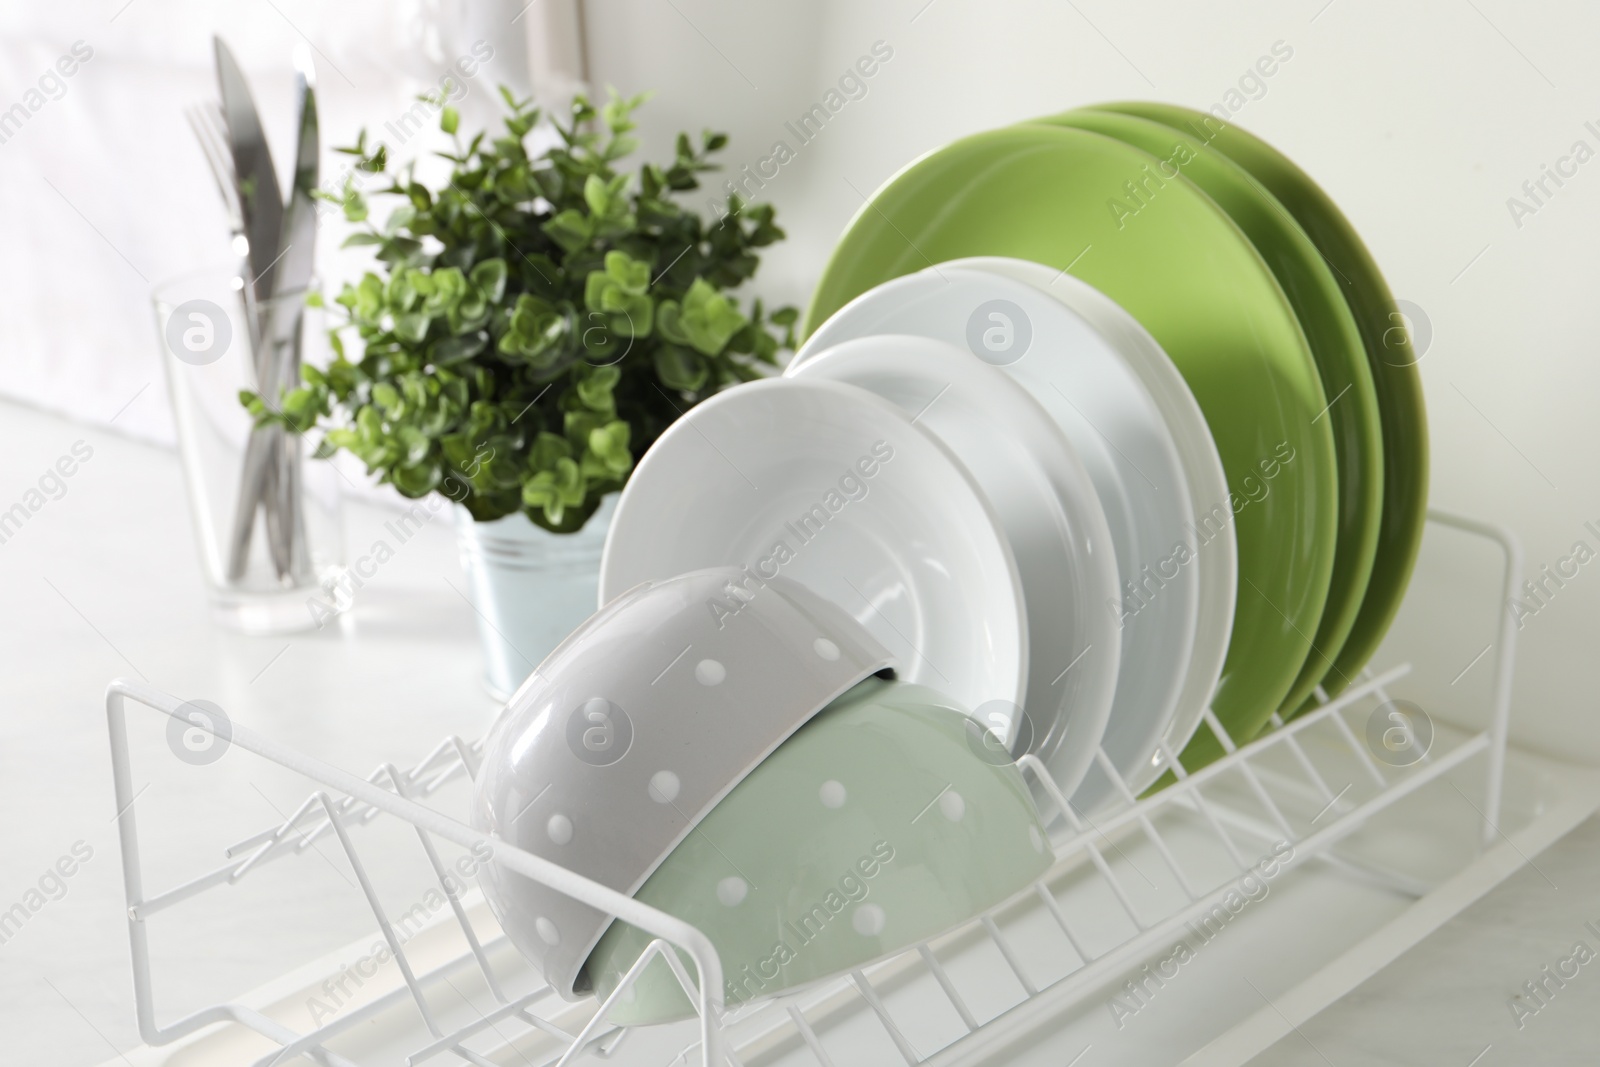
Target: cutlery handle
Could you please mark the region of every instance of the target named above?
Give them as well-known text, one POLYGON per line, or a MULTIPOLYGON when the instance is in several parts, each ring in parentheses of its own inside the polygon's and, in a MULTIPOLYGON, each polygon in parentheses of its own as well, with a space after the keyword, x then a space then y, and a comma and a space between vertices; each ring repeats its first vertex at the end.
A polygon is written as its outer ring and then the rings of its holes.
POLYGON ((261 428, 253 428, 248 439, 242 463, 226 572, 228 581, 241 581, 247 571, 257 508, 262 500, 267 463, 269 456, 265 436, 261 428))
POLYGON ((268 545, 276 576, 281 580, 290 574, 289 528, 286 521, 286 504, 284 499, 287 479, 285 475, 283 460, 284 432, 280 426, 266 427, 268 437, 262 495, 262 502, 268 535, 268 545))
MULTIPOLYGON (((262 509, 270 557, 280 579, 289 573, 291 552, 284 537, 285 531, 278 514, 280 509, 274 489, 279 480, 274 473, 280 462, 278 439, 281 435, 275 427, 252 427, 242 463, 226 576, 231 581, 241 581, 247 572, 257 509, 262 509)), ((271 405, 278 389, 275 352, 277 346, 272 305, 257 301, 253 280, 248 278, 242 294, 245 307, 251 348, 250 369, 254 374, 257 390, 263 401, 271 405)))
POLYGON ((310 544, 306 522, 306 510, 304 506, 304 484, 301 465, 304 443, 297 435, 285 435, 282 443, 283 465, 285 485, 284 497, 286 505, 289 545, 289 569, 297 584, 309 584, 316 579, 309 548, 310 544))
MULTIPOLYGON (((304 445, 301 435, 285 433, 282 443, 283 468, 285 473, 285 504, 288 515, 290 568, 298 583, 307 583, 314 579, 313 566, 309 551, 309 541, 305 518, 304 491, 301 462, 304 445)), ((289 382, 299 381, 303 352, 304 308, 297 305, 292 314, 292 332, 289 336, 284 375, 289 382)))

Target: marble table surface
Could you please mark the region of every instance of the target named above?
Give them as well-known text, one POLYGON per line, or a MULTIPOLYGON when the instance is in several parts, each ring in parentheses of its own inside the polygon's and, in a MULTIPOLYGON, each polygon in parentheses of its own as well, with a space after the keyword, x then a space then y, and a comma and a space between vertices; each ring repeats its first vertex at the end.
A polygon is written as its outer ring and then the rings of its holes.
POLYGON ((1255 1067, 1396 1067, 1435 1065, 1448 1067, 1590 1067, 1600 1060, 1600 816, 1590 818, 1388 966, 1250 1062, 1255 1067))
MULTIPOLYGON (((481 661, 447 510, 407 541, 358 592, 353 613, 315 633, 256 639, 219 631, 208 620, 176 455, 95 427, 0 403, 0 511, 17 501, 78 441, 93 450, 64 488, 0 545, 0 736, 0 913, 24 902, 27 921, 0 933, 0 1062, 82 1065, 108 1062, 137 1044, 104 706, 104 685, 115 676, 141 678, 176 695, 214 700, 237 722, 362 772, 382 760, 411 761, 448 734, 477 735, 496 709, 479 685, 481 661)), ((1600 1007, 1600 960, 1584 967, 1518 1025, 1507 1000, 1585 943, 1600 953, 1600 879, 1600 821, 1588 822, 1386 969, 1254 1061, 1262 1065, 1440 1064, 1449 1067, 1600 1062, 1594 1020, 1600 1007)), ((348 940, 364 918, 349 909, 324 905, 348 875, 328 856, 300 865, 293 879, 264 868, 260 877, 214 894, 180 925, 158 918, 152 925, 163 1019, 265 981, 348 940)), ((131 717, 138 820, 147 836, 147 863, 168 885, 245 828, 269 827, 304 796, 304 788, 239 753, 202 769, 173 761, 153 715, 131 717)), ((392 511, 355 503, 346 512, 347 543, 360 551, 382 536, 392 511)))

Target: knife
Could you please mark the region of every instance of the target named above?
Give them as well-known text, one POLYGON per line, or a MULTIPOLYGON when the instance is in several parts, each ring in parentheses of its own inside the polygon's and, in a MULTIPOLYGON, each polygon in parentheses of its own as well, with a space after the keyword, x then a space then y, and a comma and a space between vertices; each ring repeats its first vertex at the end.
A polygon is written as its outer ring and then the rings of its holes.
POLYGON ((278 243, 279 260, 274 294, 283 294, 304 290, 312 277, 317 216, 315 194, 319 179, 319 126, 315 87, 316 75, 309 48, 301 44, 294 49, 293 62, 296 70, 298 123, 295 166, 282 225, 282 235, 278 243))
POLYGON ((279 242, 284 212, 282 195, 257 110, 241 69, 231 51, 219 36, 214 41, 219 88, 243 211, 253 294, 258 303, 269 299, 273 291, 272 278, 280 249, 279 242))
MULTIPOLYGON (((276 313, 288 321, 273 331, 284 340, 282 349, 276 347, 275 388, 294 388, 300 377, 303 306, 301 299, 313 276, 317 213, 315 194, 319 179, 319 130, 315 71, 309 48, 300 43, 294 50, 293 61, 297 74, 298 130, 295 165, 284 218, 274 288, 276 313)), ((311 571, 300 480, 301 436, 280 432, 276 489, 288 538, 290 570, 299 579, 309 578, 311 571)))
MULTIPOLYGON (((282 195, 258 112, 243 73, 231 50, 220 37, 213 37, 219 89, 247 240, 246 268, 250 276, 245 295, 249 313, 258 389, 270 404, 276 397, 273 345, 269 324, 256 320, 271 298, 284 214, 282 195)), ((279 449, 270 430, 252 429, 243 462, 228 569, 230 578, 243 578, 247 565, 255 511, 262 508, 274 570, 282 577, 290 568, 290 550, 279 512, 270 501, 277 480, 274 459, 279 449)))

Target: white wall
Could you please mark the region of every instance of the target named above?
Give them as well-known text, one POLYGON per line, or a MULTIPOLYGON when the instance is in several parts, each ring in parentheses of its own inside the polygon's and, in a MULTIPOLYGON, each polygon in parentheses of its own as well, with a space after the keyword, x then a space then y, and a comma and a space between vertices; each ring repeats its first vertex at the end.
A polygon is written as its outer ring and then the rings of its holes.
MULTIPOLYGON (((1425 309, 1435 336, 1422 363, 1434 446, 1432 503, 1505 523, 1523 537, 1532 571, 1569 553, 1579 538, 1600 549, 1583 522, 1599 519, 1600 375, 1591 335, 1600 233, 1600 158, 1589 163, 1518 228, 1505 201, 1581 138, 1599 152, 1600 78, 1589 52, 1600 33, 1600 10, 1577 2, 1517 4, 1509 0, 1416 4, 1351 0, 1209 4, 1096 0, 905 0, 818 4, 706 0, 587 0, 586 16, 592 79, 629 91, 660 89, 645 118, 658 152, 677 128, 720 128, 734 135, 729 158, 740 163, 766 156, 785 123, 816 102, 848 66, 880 39, 895 49, 862 98, 849 104, 766 188, 791 239, 764 266, 759 287, 776 297, 803 303, 837 235, 866 194, 913 157, 965 133, 1097 101, 1145 97, 1207 108, 1279 39, 1295 52, 1235 120, 1288 153, 1328 189, 1366 239, 1397 295, 1425 309)), ((1450 683, 1492 636, 1493 556, 1457 537, 1430 536, 1412 600, 1382 661, 1405 653, 1419 665, 1407 692, 1430 708, 1480 708, 1493 653, 1450 683)), ((1522 742, 1600 761, 1600 720, 1593 695, 1600 682, 1600 564, 1597 559, 1524 624, 1515 731, 1522 742)))
MULTIPOLYGON (((130 436, 170 442, 174 432, 159 360, 151 288, 172 277, 230 261, 229 231, 222 203, 185 117, 185 109, 216 98, 212 37, 221 34, 239 59, 258 103, 281 179, 293 168, 293 47, 309 41, 318 69, 324 181, 333 189, 350 163, 331 149, 351 143, 363 125, 401 149, 384 127, 406 114, 421 91, 433 90, 480 41, 494 50, 472 79, 458 79, 458 105, 469 124, 497 116, 493 84, 503 81, 526 88, 527 28, 559 3, 550 0, 514 23, 518 0, 277 0, 272 4, 219 5, 200 0, 120 0, 113 4, 16 4, 0 8, 0 113, 23 101, 34 110, 20 127, 13 116, 0 138, 0 381, 0 395, 94 423, 109 423, 130 436), (66 79, 54 78, 54 64, 75 45, 89 57, 66 79)), ((319 272, 327 279, 349 271, 352 257, 336 251, 345 230, 335 211, 318 242, 319 272)), ((402 159, 419 148, 413 139, 402 159)))

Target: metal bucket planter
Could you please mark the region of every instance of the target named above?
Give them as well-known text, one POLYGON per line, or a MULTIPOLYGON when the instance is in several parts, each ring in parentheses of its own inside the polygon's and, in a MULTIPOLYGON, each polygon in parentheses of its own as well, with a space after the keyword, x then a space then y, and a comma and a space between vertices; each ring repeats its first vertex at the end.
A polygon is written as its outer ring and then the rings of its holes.
POLYGON ((558 643, 596 610, 601 554, 617 494, 609 495, 579 532, 554 535, 518 513, 492 522, 475 522, 464 508, 456 507, 458 541, 485 658, 485 686, 496 699, 505 701, 558 643))

